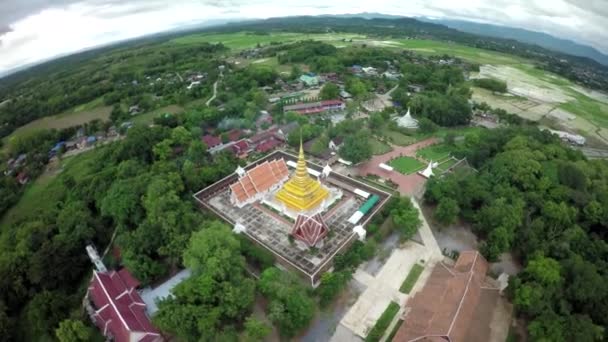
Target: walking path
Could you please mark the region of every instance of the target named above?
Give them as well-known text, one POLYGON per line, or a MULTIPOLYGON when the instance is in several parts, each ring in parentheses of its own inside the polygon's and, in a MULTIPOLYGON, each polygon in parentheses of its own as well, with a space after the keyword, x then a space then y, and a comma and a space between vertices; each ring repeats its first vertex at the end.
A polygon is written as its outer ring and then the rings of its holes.
POLYGON ((416 150, 438 143, 438 138, 430 138, 405 147, 393 145, 392 151, 382 155, 374 156, 368 161, 357 167, 360 176, 365 176, 371 174, 390 180, 398 185, 398 189, 401 194, 411 196, 419 195, 423 189, 426 179, 422 176, 416 173, 408 175, 401 174, 397 171, 388 171, 380 168, 379 164, 383 163, 387 164, 392 159, 402 156, 416 157, 416 150))
POLYGON ((213 94, 211 98, 206 102, 206 106, 209 107, 212 101, 216 98, 217 94, 217 86, 219 82, 223 77, 223 73, 221 70, 219 76, 218 80, 215 81, 213 85, 213 94))

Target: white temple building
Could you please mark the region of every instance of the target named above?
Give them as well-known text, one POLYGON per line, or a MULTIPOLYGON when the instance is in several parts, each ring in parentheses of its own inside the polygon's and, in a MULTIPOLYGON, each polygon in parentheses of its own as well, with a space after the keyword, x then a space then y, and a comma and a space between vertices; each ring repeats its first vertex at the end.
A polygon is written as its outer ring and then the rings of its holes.
POLYGON ((421 175, 426 178, 429 178, 434 175, 433 171, 433 167, 434 168, 438 166, 438 163, 437 162, 433 163, 431 160, 430 162, 426 169, 418 172, 421 175))
POLYGON ((396 117, 395 120, 398 126, 406 128, 419 128, 418 121, 412 117, 410 112, 410 108, 409 107, 407 112, 404 116, 396 117))

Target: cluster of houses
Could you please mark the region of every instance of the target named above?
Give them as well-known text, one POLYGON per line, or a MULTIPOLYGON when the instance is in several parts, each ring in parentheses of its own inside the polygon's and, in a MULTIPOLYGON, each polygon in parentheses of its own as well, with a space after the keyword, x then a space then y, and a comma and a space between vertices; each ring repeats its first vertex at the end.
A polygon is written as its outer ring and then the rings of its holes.
POLYGON ((387 61, 388 67, 382 74, 377 68, 370 66, 365 67, 360 65, 354 65, 349 68, 350 72, 354 75, 358 77, 383 77, 389 80, 397 80, 403 76, 387 61))
MULTIPOLYGON (((238 129, 234 129, 219 136, 210 134, 204 135, 201 139, 207 147, 209 152, 213 154, 222 151, 230 151, 240 158, 247 158, 249 154, 253 152, 260 153, 267 153, 284 144, 287 140, 288 135, 298 127, 297 123, 293 122, 288 124, 280 126, 273 126, 254 135, 246 138, 247 132, 238 129)), ((271 122, 271 118, 266 112, 261 115, 256 124, 263 123, 267 123, 271 122)))

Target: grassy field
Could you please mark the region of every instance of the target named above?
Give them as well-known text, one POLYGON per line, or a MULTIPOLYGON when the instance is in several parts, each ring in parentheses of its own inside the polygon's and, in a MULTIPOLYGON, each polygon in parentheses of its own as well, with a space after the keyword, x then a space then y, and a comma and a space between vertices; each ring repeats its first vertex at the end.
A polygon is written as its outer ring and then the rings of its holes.
POLYGON ((399 157, 390 161, 389 164, 391 166, 399 172, 406 175, 413 173, 419 170, 424 167, 424 164, 420 162, 414 158, 410 157, 399 157))
MULTIPOLYGON (((57 178, 58 172, 46 172, 28 185, 24 193, 17 203, 10 209, 5 214, 0 222, 0 230, 4 229, 16 222, 21 218, 33 215, 39 209, 49 208, 58 204, 61 200, 61 191, 56 190, 61 186, 57 178)), ((96 154, 92 152, 87 152, 73 157, 62 160, 57 168, 63 168, 65 173, 72 176, 77 180, 82 178, 89 174, 90 169, 89 164, 93 159, 96 154)))
POLYGON ((177 114, 183 112, 185 109, 180 106, 176 105, 171 105, 162 107, 147 113, 141 114, 133 117, 131 121, 136 124, 149 124, 153 123, 154 118, 166 113, 177 114))
POLYGON ((387 153, 391 151, 392 150, 390 146, 376 139, 377 138, 369 137, 369 142, 371 146, 373 156, 374 155, 379 155, 387 153))
POLYGON ((421 149, 417 151, 417 156, 426 160, 431 161, 440 161, 450 156, 451 151, 451 147, 441 144, 437 144, 439 145, 434 145, 421 149))
POLYGON ((526 62, 526 60, 518 57, 502 53, 479 49, 454 43, 430 40, 419 40, 413 39, 411 40, 397 40, 398 46, 399 47, 414 51, 420 54, 427 55, 441 55, 445 54, 459 57, 469 61, 481 64, 518 64, 526 62))
POLYGON ((99 119, 103 121, 108 120, 112 109, 110 106, 103 106, 103 101, 101 97, 88 103, 80 105, 70 110, 63 113, 38 119, 20 127, 7 137, 5 138, 5 142, 11 143, 9 142, 16 137, 26 135, 35 131, 45 129, 61 129, 86 123, 95 119, 99 119))
POLYGON ((437 166, 437 170, 438 169, 443 172, 444 172, 457 163, 457 160, 451 158, 437 166))
POLYGON ((424 269, 424 267, 418 264, 414 264, 408 275, 402 284, 399 290, 401 292, 407 294, 409 294, 416 282, 420 276, 424 269))
POLYGON ((403 134, 399 132, 388 130, 387 130, 383 132, 383 135, 389 139, 393 144, 401 146, 407 146, 412 144, 416 142, 418 140, 414 137, 411 137, 403 134))
POLYGON ((172 43, 181 44, 219 43, 221 43, 230 48, 236 50, 241 50, 253 47, 259 44, 269 44, 272 42, 293 42, 301 40, 314 40, 325 41, 336 45, 345 44, 341 39, 364 39, 365 36, 354 34, 326 33, 324 34, 309 34, 284 32, 268 34, 260 34, 248 32, 237 32, 239 33, 207 34, 197 34, 181 37, 171 40, 172 43))

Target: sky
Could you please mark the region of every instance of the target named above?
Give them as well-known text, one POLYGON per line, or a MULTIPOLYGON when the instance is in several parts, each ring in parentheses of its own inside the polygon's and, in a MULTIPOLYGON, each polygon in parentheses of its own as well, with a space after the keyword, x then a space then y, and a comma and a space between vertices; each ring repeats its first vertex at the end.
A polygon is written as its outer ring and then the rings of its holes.
POLYGON ((299 15, 350 14, 369 12, 407 16, 421 16, 467 20, 515 27, 548 33, 560 38, 571 39, 594 47, 608 55, 608 0, 393 0, 298 0, 64 0, 0 0, 0 75, 20 67, 54 57, 113 42, 214 20, 241 18, 263 18, 299 15))

